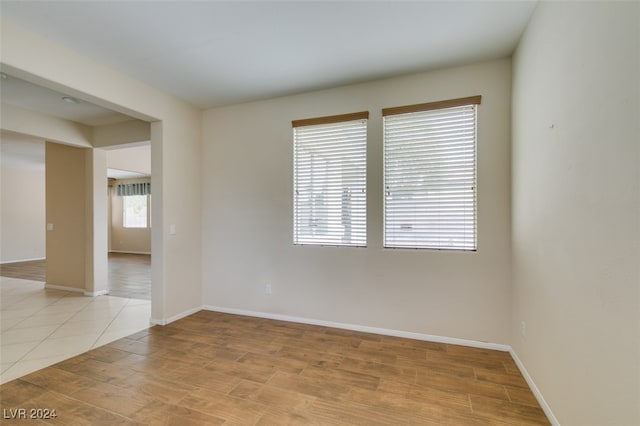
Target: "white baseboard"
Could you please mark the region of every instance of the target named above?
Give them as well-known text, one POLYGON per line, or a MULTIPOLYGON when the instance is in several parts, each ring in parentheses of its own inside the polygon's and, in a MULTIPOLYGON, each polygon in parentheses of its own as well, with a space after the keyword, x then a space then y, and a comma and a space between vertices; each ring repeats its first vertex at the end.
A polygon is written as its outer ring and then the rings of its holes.
POLYGON ((62 286, 57 285, 45 284, 45 289, 57 290, 74 292, 85 293, 85 290, 81 288, 62 286))
POLYGON ((376 334, 442 343, 466 346, 508 352, 512 349, 509 345, 447 337, 412 332, 351 324, 334 322, 314 319, 269 313, 244 310, 205 305, 201 309, 212 311, 263 318, 329 327, 376 334))
POLYGON ((160 325, 164 326, 183 318, 198 312, 204 309, 200 306, 198 306, 166 319, 157 319, 151 318, 150 321, 151 324, 160 325))
POLYGON ((151 252, 143 252, 135 251, 117 250, 109 250, 109 253, 113 253, 130 254, 149 255, 151 255, 151 252))
POLYGON ((36 258, 33 258, 21 259, 5 261, 0 261, 0 264, 7 264, 16 263, 33 261, 46 260, 46 258, 44 257, 40 257, 36 258))
POLYGON ((84 291, 84 295, 90 297, 95 297, 109 294, 109 290, 99 290, 101 291, 93 292, 84 291))
POLYGON ((520 371, 547 417, 550 422, 553 426, 560 426, 560 423, 554 415, 550 407, 547 403, 523 364, 513 349, 514 348, 510 348, 510 353, 520 371))
POLYGON ((84 296, 91 297, 95 297, 109 294, 109 291, 107 289, 94 292, 87 291, 83 289, 79 288, 47 284, 45 282, 45 289, 56 290, 75 292, 83 293, 84 296))

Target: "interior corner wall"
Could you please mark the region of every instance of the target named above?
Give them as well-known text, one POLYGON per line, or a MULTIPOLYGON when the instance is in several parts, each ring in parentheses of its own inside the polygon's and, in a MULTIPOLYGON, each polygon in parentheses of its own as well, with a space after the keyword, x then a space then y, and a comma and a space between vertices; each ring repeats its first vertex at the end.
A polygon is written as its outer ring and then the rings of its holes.
POLYGON ((506 59, 478 64, 205 111, 203 121, 203 261, 204 304, 218 307, 482 341, 508 343, 510 284, 510 138, 511 61, 506 59), (382 108, 482 94, 478 115, 478 252, 382 249, 383 210, 382 141, 382 108), (367 168, 368 248, 294 246, 292 234, 292 120, 354 112, 369 110, 367 168), (273 294, 265 295, 265 284, 271 284, 273 294))
MULTIPOLYGON (((0 227, 1 231, 0 240, 0 263, 39 259, 45 259, 45 173, 44 166, 22 166, 21 164, 9 165, 3 162, 0 172, 0 227)), ((44 152, 44 143, 41 148, 44 152)))
POLYGON ((640 425, 640 135, 639 2, 539 2, 514 57, 513 76, 513 287, 512 346, 559 422, 564 425, 640 425), (522 321, 526 323, 526 333, 521 332, 522 321))
POLYGON ((47 260, 46 283, 50 285, 74 288, 84 292, 85 288, 86 256, 86 224, 85 208, 86 198, 85 153, 86 149, 68 146, 47 142, 45 146, 46 200, 46 223, 53 225, 53 229, 47 231, 46 242, 46 254, 47 260))

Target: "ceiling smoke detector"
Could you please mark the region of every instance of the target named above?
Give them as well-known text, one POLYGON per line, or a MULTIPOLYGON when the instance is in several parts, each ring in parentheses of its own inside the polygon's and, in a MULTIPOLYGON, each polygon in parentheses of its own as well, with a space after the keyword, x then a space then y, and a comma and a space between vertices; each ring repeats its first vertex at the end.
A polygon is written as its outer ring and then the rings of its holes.
POLYGON ((62 100, 68 103, 75 104, 77 104, 81 102, 77 99, 72 97, 67 96, 63 96, 65 97, 62 97, 62 100))

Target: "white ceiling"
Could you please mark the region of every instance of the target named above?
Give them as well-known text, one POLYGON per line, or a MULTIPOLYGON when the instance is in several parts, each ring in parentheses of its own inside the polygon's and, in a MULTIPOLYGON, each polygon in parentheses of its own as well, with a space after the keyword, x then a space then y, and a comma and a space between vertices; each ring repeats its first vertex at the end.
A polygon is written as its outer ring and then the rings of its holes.
POLYGON ((22 108, 39 112, 90 126, 95 126, 111 124, 132 120, 133 118, 110 110, 85 101, 79 101, 79 103, 68 103, 62 99, 68 95, 10 76, 0 79, 0 96, 3 103, 17 106, 22 108))
POLYGON ((513 51, 535 7, 535 1, 198 1, 89 1, 85 2, 67 1, 35 2, 1 0, 2 17, 122 72, 203 108, 207 108, 285 95, 426 70, 510 56, 513 51))

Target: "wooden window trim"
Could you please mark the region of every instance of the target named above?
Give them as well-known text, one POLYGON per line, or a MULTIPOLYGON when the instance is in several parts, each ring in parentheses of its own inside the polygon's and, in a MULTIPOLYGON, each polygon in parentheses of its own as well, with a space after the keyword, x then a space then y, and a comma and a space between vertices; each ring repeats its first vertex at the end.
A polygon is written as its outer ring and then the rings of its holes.
POLYGON ((337 115, 321 117, 305 119, 295 120, 292 121, 292 128, 314 125, 337 123, 363 119, 369 119, 369 111, 362 111, 353 113, 337 115))
POLYGON ((385 116, 425 111, 469 105, 479 105, 481 102, 481 95, 447 100, 405 106, 386 108, 382 109, 382 115, 385 116))

